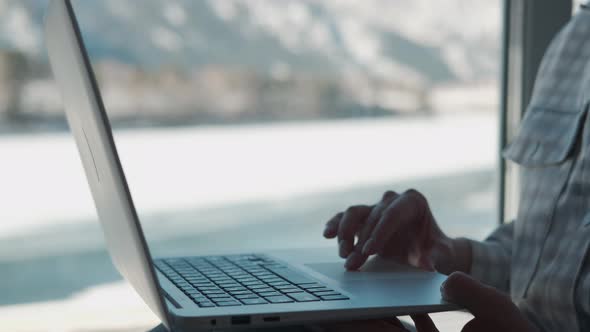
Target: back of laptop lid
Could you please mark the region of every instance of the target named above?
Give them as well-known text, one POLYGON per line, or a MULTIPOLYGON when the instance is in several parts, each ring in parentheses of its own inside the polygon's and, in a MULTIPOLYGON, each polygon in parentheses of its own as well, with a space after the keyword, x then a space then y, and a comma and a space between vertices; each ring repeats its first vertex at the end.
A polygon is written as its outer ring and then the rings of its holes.
POLYGON ((131 284, 156 315, 169 327, 169 322, 166 308, 157 281, 150 256, 117 153, 109 123, 86 52, 72 7, 69 0, 52 0, 49 5, 45 20, 45 36, 52 70, 62 95, 68 122, 75 139, 103 230, 110 255, 117 269, 131 284))

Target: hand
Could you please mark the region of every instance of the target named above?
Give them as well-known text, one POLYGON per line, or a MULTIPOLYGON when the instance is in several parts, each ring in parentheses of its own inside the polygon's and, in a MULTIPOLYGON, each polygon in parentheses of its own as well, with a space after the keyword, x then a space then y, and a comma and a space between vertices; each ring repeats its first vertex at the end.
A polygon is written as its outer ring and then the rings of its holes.
POLYGON ((462 332, 495 332, 499 331, 510 332, 537 332, 538 330, 531 324, 507 295, 491 287, 482 284, 465 274, 459 272, 451 274, 441 288, 442 295, 444 299, 467 309, 476 317, 467 323, 462 330, 462 332))
POLYGON ((417 267, 430 270, 441 269, 443 273, 449 273, 453 271, 454 242, 441 231, 431 212, 427 201, 423 195, 415 190, 409 190, 400 195, 392 191, 385 192, 380 202, 372 206, 353 206, 333 217, 326 225, 324 236, 328 238, 338 237, 340 257, 346 258, 345 267, 350 270, 355 270, 362 266, 370 255, 377 254, 384 257, 395 258, 403 263, 408 263, 417 267), (355 244, 355 237, 359 238, 355 244))

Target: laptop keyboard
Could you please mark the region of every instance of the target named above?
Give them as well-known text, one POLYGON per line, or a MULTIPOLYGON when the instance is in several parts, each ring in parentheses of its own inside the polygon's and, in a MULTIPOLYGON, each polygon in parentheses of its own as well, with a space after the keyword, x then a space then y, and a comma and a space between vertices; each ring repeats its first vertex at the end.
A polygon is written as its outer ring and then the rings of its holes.
POLYGON ((284 265, 262 255, 232 255, 230 256, 221 256, 161 259, 154 261, 156 267, 181 290, 201 308, 282 303, 349 300, 348 297, 284 265))

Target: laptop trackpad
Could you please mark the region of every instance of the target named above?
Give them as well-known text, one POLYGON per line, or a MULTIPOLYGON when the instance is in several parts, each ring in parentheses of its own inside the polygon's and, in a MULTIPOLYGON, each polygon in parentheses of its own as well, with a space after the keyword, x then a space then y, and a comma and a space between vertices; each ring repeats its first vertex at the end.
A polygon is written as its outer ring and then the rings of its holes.
POLYGON ((422 270, 409 266, 400 264, 390 260, 377 257, 367 262, 359 271, 347 271, 344 267, 342 262, 313 263, 305 264, 305 266, 331 279, 342 282, 351 281, 359 281, 381 279, 388 279, 413 278, 429 275, 427 271, 422 270))

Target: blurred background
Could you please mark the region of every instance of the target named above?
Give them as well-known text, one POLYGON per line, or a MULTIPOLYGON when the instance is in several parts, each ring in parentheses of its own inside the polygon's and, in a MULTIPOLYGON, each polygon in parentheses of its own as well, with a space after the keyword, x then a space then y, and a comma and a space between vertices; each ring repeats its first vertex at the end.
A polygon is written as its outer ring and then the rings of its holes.
MULTIPOLYGON (((496 226, 501 27, 502 0, 441 0, 208 0, 191 1, 75 0, 74 6, 111 122, 125 172, 154 256, 257 250, 282 247, 335 246, 321 237, 324 221, 351 204, 376 202, 385 190, 419 189, 428 197, 438 221, 449 235, 481 239, 496 226)), ((66 124, 61 99, 48 66, 42 31, 46 0, 0 0, 0 320, 5 331, 143 331, 158 322, 111 265, 74 142, 66 124)))

